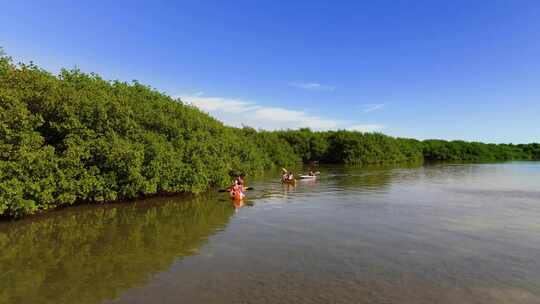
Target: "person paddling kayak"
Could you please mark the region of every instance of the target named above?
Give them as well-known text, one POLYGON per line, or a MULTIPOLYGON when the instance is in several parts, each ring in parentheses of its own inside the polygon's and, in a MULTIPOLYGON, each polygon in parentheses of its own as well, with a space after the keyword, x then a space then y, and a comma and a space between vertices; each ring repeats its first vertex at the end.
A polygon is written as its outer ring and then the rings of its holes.
POLYGON ((237 200, 241 200, 245 197, 244 190, 243 186, 240 185, 235 183, 234 187, 233 185, 229 192, 232 199, 237 200))
POLYGON ((241 173, 243 174, 238 175, 235 179, 235 183, 236 183, 242 186, 243 188, 244 184, 244 180, 245 174, 241 173))
POLYGON ((293 173, 289 171, 289 172, 283 174, 281 179, 283 183, 289 183, 294 182, 294 175, 293 173))
POLYGON ((231 198, 235 200, 240 200, 244 198, 245 196, 244 178, 245 177, 244 173, 236 176, 233 182, 233 185, 228 189, 230 194, 231 198))

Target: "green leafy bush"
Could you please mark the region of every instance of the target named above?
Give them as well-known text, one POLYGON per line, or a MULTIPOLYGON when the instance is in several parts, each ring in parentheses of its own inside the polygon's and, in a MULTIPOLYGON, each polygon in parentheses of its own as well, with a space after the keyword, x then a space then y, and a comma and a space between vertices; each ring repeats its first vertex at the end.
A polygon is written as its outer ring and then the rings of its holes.
POLYGON ((184 104, 141 84, 105 81, 95 74, 86 74, 76 70, 63 70, 57 77, 31 64, 16 65, 3 56, 0 62, 0 214, 14 216, 31 213, 81 201, 101 202, 132 198, 160 193, 181 192, 201 192, 212 186, 222 186, 229 182, 231 170, 253 174, 281 163, 285 164, 298 159, 294 156, 271 151, 272 141, 279 142, 277 136, 266 134, 246 136, 242 130, 228 127, 192 106, 184 104), (264 146, 269 148, 270 153, 266 152, 264 146))

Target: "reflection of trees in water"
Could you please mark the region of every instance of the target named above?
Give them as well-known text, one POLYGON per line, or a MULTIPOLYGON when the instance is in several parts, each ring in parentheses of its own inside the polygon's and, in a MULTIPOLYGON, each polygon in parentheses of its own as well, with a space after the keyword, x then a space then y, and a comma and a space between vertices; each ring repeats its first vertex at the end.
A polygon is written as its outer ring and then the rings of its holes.
POLYGON ((106 299, 114 298, 128 288, 144 284, 151 274, 167 269, 175 259, 195 253, 210 235, 226 225, 234 211, 229 204, 219 203, 212 199, 201 197, 182 202, 174 202, 172 198, 161 204, 145 203, 141 206, 120 206, 85 209, 67 209, 42 218, 1 224, 0 233, 0 303, 99 303, 106 299))
POLYGON ((407 164, 395 166, 327 166, 326 170, 334 173, 334 176, 329 176, 335 180, 336 186, 348 189, 379 189, 384 190, 393 182, 405 183, 409 181, 416 182, 426 180, 430 183, 449 183, 453 181, 473 178, 479 175, 485 175, 486 170, 490 171, 491 175, 495 175, 498 170, 503 170, 500 164, 490 166, 474 164, 458 164, 436 163, 423 165, 419 164, 407 164))
POLYGON ((462 184, 464 180, 469 180, 474 179, 479 176, 485 177, 497 175, 497 171, 502 170, 501 163, 482 164, 462 163, 456 163, 440 162, 438 163, 431 163, 424 165, 423 170, 416 172, 416 176, 413 177, 418 180, 426 180, 433 184, 450 184, 458 181, 462 184))
POLYGON ((401 165, 399 166, 338 166, 326 168, 330 171, 334 172, 334 176, 330 177, 335 180, 336 186, 340 188, 361 190, 362 188, 369 189, 378 189, 383 190, 388 188, 394 178, 404 172, 408 172, 405 175, 415 171, 421 166, 417 165, 401 165))

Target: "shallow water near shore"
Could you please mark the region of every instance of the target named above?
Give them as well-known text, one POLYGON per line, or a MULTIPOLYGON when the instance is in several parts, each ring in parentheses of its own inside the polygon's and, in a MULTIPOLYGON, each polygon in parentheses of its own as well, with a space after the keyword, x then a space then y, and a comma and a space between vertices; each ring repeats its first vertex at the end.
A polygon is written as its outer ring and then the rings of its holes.
POLYGON ((540 162, 513 162, 497 164, 441 164, 411 167, 372 167, 322 166, 320 179, 313 181, 301 181, 294 187, 280 184, 278 174, 250 182, 254 189, 243 204, 233 204, 224 193, 210 193, 194 197, 164 198, 101 206, 79 206, 17 221, 0 223, 0 303, 540 303, 540 162))

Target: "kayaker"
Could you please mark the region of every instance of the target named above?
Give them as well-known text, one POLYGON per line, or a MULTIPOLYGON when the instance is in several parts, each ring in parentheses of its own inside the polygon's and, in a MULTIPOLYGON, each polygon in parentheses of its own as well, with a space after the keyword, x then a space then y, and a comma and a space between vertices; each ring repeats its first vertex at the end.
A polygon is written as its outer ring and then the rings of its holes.
POLYGON ((227 188, 227 191, 231 192, 232 191, 235 189, 238 189, 238 186, 243 186, 243 180, 241 180, 239 176, 235 176, 232 182, 232 185, 227 188))
POLYGON ((244 187, 235 180, 235 182, 233 186, 232 187, 231 186, 229 191, 232 198, 236 199, 240 199, 244 198, 245 194, 244 193, 244 187))
POLYGON ((245 175, 243 174, 236 176, 233 182, 233 186, 236 185, 237 185, 240 187, 238 188, 242 190, 243 193, 245 191, 244 180, 245 175))
POLYGON ((290 181, 294 180, 294 176, 292 172, 289 172, 288 175, 287 180, 290 181))
POLYGON ((243 174, 241 174, 237 176, 236 179, 237 183, 242 186, 244 186, 244 179, 245 175, 243 174))

